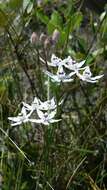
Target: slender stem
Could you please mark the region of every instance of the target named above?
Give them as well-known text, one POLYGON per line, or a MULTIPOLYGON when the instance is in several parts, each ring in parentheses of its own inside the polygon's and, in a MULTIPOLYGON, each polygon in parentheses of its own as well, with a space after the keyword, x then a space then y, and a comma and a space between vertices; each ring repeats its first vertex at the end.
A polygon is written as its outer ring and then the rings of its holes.
POLYGON ((50 79, 48 75, 48 79, 47 90, 47 100, 51 99, 50 98, 50 79))

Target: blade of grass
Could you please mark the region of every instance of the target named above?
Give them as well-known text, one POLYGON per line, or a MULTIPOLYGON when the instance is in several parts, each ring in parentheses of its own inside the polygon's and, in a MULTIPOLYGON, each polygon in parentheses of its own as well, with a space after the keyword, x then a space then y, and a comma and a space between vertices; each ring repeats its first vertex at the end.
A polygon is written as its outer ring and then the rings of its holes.
POLYGON ((25 154, 18 146, 9 136, 0 126, 1 133, 2 132, 5 136, 9 137, 8 138, 12 143, 19 151, 24 157, 28 162, 31 166, 33 164, 28 158, 25 154))
POLYGON ((88 157, 84 157, 80 163, 78 165, 71 176, 67 184, 66 189, 67 190, 73 178, 80 167, 86 159, 88 157))

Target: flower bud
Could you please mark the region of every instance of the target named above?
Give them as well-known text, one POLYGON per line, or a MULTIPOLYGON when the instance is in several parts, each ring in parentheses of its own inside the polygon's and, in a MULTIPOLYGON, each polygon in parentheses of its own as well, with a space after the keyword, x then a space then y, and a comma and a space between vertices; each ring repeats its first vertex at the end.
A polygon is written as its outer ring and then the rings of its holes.
POLYGON ((34 32, 33 32, 30 38, 30 42, 33 44, 39 43, 38 42, 38 35, 34 32))
POLYGON ((47 37, 46 34, 42 33, 41 34, 39 39, 41 43, 45 43, 43 42, 45 41, 47 37))
POLYGON ((41 6, 43 2, 43 0, 37 0, 37 6, 40 7, 41 7, 41 6))
POLYGON ((44 47, 45 49, 49 48, 52 44, 52 40, 51 37, 47 37, 45 41, 44 42, 44 47))
POLYGON ((58 40, 60 36, 60 32, 56 29, 55 29, 52 35, 52 38, 53 44, 57 43, 58 40))

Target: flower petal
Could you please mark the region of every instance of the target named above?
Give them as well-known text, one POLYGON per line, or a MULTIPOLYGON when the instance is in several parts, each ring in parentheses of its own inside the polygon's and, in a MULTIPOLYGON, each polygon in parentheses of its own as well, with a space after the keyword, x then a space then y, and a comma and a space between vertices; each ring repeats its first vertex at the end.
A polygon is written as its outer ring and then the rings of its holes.
POLYGON ((91 80, 91 78, 89 79, 84 80, 87 82, 94 83, 98 82, 98 80, 91 80))
POLYGON ((96 80, 101 78, 105 75, 98 75, 100 76, 91 77, 91 80, 96 80))
POLYGON ((78 68, 82 67, 86 61, 87 60, 84 60, 78 63, 76 63, 78 68))
POLYGON ((22 117, 18 116, 16 117, 8 117, 8 119, 14 122, 19 122, 21 118, 22 117))
POLYGON ((63 82, 72 82, 74 80, 72 79, 63 79, 63 82))
POLYGON ((42 123, 42 120, 40 119, 29 119, 30 122, 37 123, 42 123))
POLYGON ((49 113, 48 117, 50 121, 55 115, 57 110, 56 109, 50 113, 49 113))
POLYGON ((24 102, 22 102, 24 107, 28 110, 30 111, 32 108, 32 106, 24 102))
POLYGON ((21 113, 25 118, 27 114, 25 107, 22 107, 21 113))
POLYGON ((43 119, 44 118, 44 114, 41 110, 37 109, 37 113, 39 117, 39 118, 43 119))
POLYGON ((61 121, 61 119, 52 119, 51 118, 50 123, 55 123, 61 121))
POLYGON ((11 126, 16 126, 22 124, 21 120, 20 122, 12 123, 11 126))

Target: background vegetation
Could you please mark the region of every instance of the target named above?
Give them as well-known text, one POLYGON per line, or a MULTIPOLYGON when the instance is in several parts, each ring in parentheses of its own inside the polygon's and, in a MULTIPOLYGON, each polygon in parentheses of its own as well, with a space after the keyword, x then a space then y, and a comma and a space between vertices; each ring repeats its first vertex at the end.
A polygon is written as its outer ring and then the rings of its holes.
POLYGON ((51 189, 58 190, 107 190, 107 98, 107 76, 106 72, 107 42, 107 8, 103 0, 103 6, 98 6, 99 1, 95 7, 89 5, 89 1, 67 0, 9 0, 0 2, 0 92, 0 189, 7 190, 47 190, 51 189), (58 117, 63 119, 60 123, 51 125, 50 127, 35 124, 33 125, 23 125, 12 128, 8 120, 8 116, 16 116, 20 111, 23 101, 30 103, 35 95, 45 101, 47 96, 46 83, 47 79, 42 72, 43 68, 47 67, 46 60, 50 61, 52 53, 54 53, 63 59, 69 55, 76 60, 79 61, 86 59, 86 65, 90 65, 94 74, 103 73, 105 74, 102 80, 97 84, 83 83, 76 78, 75 83, 63 84, 60 87, 52 83, 50 85, 50 94, 55 96, 57 100, 64 99, 63 103, 58 111, 58 117), (30 37, 34 31, 36 34, 33 43, 30 42, 30 37), (60 35, 54 38, 53 32, 57 29, 60 35), (26 159, 20 151, 21 149, 32 163, 26 159), (43 58, 46 62, 42 63, 40 58, 43 58), (88 9, 93 7, 93 11, 88 9), (16 145, 20 148, 19 151, 16 145))

